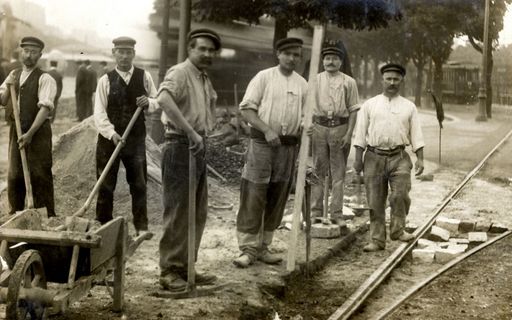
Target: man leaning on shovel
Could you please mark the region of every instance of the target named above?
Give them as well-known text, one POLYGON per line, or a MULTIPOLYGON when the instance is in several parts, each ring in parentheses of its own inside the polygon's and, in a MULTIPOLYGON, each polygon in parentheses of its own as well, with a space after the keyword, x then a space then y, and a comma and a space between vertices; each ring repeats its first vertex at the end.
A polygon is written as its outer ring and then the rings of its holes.
POLYGON ((45 43, 36 37, 23 37, 20 43, 22 67, 12 70, 0 87, 0 101, 2 105, 6 105, 10 97, 10 86, 13 86, 19 102, 19 115, 22 135, 18 137, 14 120, 14 110, 7 108, 6 117, 10 126, 9 138, 8 171, 8 199, 10 207, 10 214, 23 210, 26 196, 26 191, 20 149, 25 148, 30 175, 35 208, 46 207, 48 217, 55 216, 54 194, 52 170, 52 133, 49 118, 50 111, 54 108, 53 102, 57 90, 55 80, 48 74, 37 67, 37 63, 41 56, 45 43))
POLYGON ((99 133, 96 152, 96 160, 97 176, 99 177, 106 166, 117 145, 123 142, 124 146, 114 162, 99 190, 96 211, 96 220, 103 224, 113 219, 113 199, 120 162, 122 161, 126 171, 126 178, 129 185, 132 202, 133 223, 137 233, 148 230, 147 205, 146 185, 147 181, 147 170, 145 141, 146 131, 143 112, 139 115, 125 142, 121 138, 135 112, 138 108, 149 109, 150 113, 159 107, 155 99, 148 97, 155 97, 157 92, 150 73, 144 70, 133 66, 132 62, 135 56, 135 40, 128 37, 120 37, 113 40, 114 47, 112 53, 117 64, 113 70, 102 76, 99 80, 96 91, 94 111, 94 120, 99 133))

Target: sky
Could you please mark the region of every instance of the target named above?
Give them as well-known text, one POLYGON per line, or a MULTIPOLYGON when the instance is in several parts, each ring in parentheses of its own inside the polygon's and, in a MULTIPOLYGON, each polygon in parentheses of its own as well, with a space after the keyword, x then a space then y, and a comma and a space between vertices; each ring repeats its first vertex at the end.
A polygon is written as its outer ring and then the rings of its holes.
MULTIPOLYGON (((138 41, 137 50, 139 54, 148 58, 158 58, 159 50, 159 42, 155 32, 151 31, 148 26, 148 18, 153 10, 153 0, 37 0, 29 0, 42 5, 46 8, 46 18, 47 24, 56 26, 62 28, 64 32, 69 32, 75 28, 88 29, 94 29, 102 37, 109 39, 123 35, 131 36, 138 41)), ((508 5, 508 10, 505 16, 504 28, 500 35, 500 45, 512 44, 512 5, 508 5)), ((101 44, 108 47, 110 44, 110 41, 101 44)))

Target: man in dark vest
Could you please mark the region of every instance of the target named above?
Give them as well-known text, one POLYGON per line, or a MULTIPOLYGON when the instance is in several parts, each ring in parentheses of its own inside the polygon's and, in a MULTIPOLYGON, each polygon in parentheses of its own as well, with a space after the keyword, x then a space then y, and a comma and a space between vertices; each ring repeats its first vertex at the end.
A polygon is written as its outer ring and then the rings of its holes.
POLYGON ((96 89, 94 112, 94 120, 99 133, 97 143, 96 158, 97 176, 100 176, 115 148, 120 142, 125 145, 111 168, 99 190, 96 211, 96 219, 103 224, 113 219, 113 198, 120 161, 122 161, 126 171, 126 178, 129 185, 132 199, 132 207, 133 221, 137 235, 141 231, 148 230, 146 186, 147 178, 146 150, 145 145, 146 131, 143 112, 137 119, 127 139, 123 141, 121 137, 134 113, 138 107, 149 108, 150 113, 159 107, 155 99, 148 97, 155 97, 157 92, 155 85, 149 72, 133 66, 132 62, 135 56, 135 40, 128 37, 120 37, 113 40, 114 47, 112 52, 117 64, 115 68, 100 78, 96 89))
POLYGON ((10 86, 13 85, 18 98, 22 136, 17 136, 12 108, 6 109, 6 117, 10 125, 8 162, 9 160, 8 179, 8 198, 10 206, 10 215, 24 209, 26 191, 19 148, 25 148, 30 171, 35 208, 47 207, 48 217, 55 216, 54 195, 52 169, 52 135, 50 123, 48 119, 49 114, 54 107, 53 103, 56 92, 56 83, 52 77, 38 68, 37 63, 41 56, 45 44, 40 39, 33 37, 24 37, 20 42, 22 67, 12 70, 0 87, 0 104, 6 105, 10 98, 10 86))
POLYGON ((75 82, 75 91, 76 111, 77 121, 82 121, 87 117, 86 112, 87 102, 86 102, 88 94, 89 89, 88 80, 88 73, 86 69, 85 62, 83 61, 77 61, 77 72, 75 82))

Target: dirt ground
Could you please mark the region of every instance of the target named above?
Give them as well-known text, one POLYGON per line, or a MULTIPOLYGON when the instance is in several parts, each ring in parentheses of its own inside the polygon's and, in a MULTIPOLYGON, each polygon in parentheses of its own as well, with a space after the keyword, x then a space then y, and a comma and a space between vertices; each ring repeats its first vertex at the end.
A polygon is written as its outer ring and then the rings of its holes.
MULTIPOLYGON (((284 288, 285 265, 269 266, 258 263, 249 269, 243 270, 235 268, 230 261, 238 255, 235 231, 236 214, 238 206, 238 186, 232 183, 223 184, 213 177, 209 179, 210 211, 201 247, 197 267, 217 275, 220 283, 225 285, 213 295, 194 299, 172 300, 154 297, 158 290, 158 242, 161 236, 161 183, 159 179, 159 149, 150 142, 148 146, 148 169, 150 178, 148 188, 151 229, 156 234, 153 239, 142 244, 127 264, 124 313, 116 314, 110 311, 112 300, 104 287, 95 287, 88 296, 73 305, 67 314, 51 317, 58 319, 274 319, 278 314, 280 319, 326 319, 398 245, 390 242, 385 251, 364 255, 362 248, 368 235, 359 236, 352 247, 328 263, 325 269, 311 279, 301 279, 284 288), (217 206, 232 205, 232 209, 215 209, 217 206)), ((474 116, 463 107, 454 106, 451 114, 454 120, 445 122, 443 167, 437 167, 437 125, 433 116, 422 112, 422 121, 427 143, 431 148, 426 148, 427 173, 434 173, 433 182, 423 182, 414 179, 411 194, 413 201, 409 222, 420 225, 427 219, 450 190, 462 180, 465 174, 480 157, 510 129, 508 109, 502 109, 491 123, 472 123, 474 116)), ((94 168, 94 151, 95 133, 89 120, 79 124, 72 122, 72 101, 68 101, 68 108, 64 107, 54 126, 54 134, 67 133, 55 139, 54 162, 57 214, 70 215, 83 204, 95 181, 94 168)), ((498 221, 512 227, 511 207, 510 164, 511 144, 507 144, 508 148, 499 154, 494 164, 484 168, 484 173, 449 206, 445 216, 498 221)), ((376 297, 395 296, 408 284, 437 269, 441 265, 419 266, 406 261, 401 275, 397 277, 399 285, 389 292, 377 293, 376 297)), ((475 301, 482 301, 487 291, 476 275, 488 273, 486 259, 474 264, 479 270, 467 270, 466 275, 474 281, 463 282, 459 288, 471 290, 476 286, 483 286, 473 296, 475 301)), ((128 190, 121 170, 116 195, 115 214, 130 216, 130 202, 128 190)), ((288 244, 289 230, 280 229, 272 249, 285 257, 288 244)), ((313 242, 313 258, 324 253, 339 240, 315 240, 313 242)), ((416 319, 420 313, 426 319, 435 319, 435 309, 424 308, 415 313, 405 314, 396 319, 416 319)), ((298 262, 304 261, 304 234, 300 233, 298 249, 298 262)), ((3 149, 0 163, 0 181, 5 181, 6 164, 3 149)), ((364 224, 367 218, 363 216, 350 224, 352 231, 364 224)), ((1 127, 0 146, 4 148, 7 140, 5 126, 1 127)), ((348 184, 347 200, 352 199, 354 187, 348 184)), ((477 310, 467 310, 467 315, 478 314, 477 310)), ((93 209, 88 211, 88 217, 95 216, 93 209)), ((288 203, 289 209, 293 204, 293 195, 288 203)), ((452 305, 463 306, 461 300, 452 305)), ((449 319, 467 319, 463 316, 449 319)), ((511 296, 499 293, 504 298, 511 296)), ((361 315, 359 319, 367 319, 361 315)))

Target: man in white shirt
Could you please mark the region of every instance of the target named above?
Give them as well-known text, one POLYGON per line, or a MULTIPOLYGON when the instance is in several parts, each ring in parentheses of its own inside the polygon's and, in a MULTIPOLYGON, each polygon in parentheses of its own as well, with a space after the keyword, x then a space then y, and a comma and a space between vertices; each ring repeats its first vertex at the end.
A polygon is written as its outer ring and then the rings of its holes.
POLYGON ((424 142, 416 107, 412 102, 399 95, 399 90, 406 72, 400 64, 385 64, 380 70, 383 80, 383 93, 368 100, 361 106, 357 120, 354 145, 356 149, 354 168, 358 173, 363 170, 365 183, 370 210, 370 242, 363 250, 370 252, 384 249, 386 242, 385 208, 387 196, 391 207, 390 238, 406 242, 412 240, 413 236, 405 231, 405 220, 408 213, 411 201, 408 194, 411 187, 411 177, 410 172, 413 167, 412 161, 404 148, 410 144, 417 158, 415 166, 416 175, 420 175, 424 171, 423 158, 423 152, 424 142), (366 152, 363 165, 363 153, 366 148, 366 152))
POLYGON ((147 178, 146 150, 145 145, 146 131, 143 112, 137 119, 125 142, 121 138, 137 107, 148 108, 150 112, 158 108, 158 104, 155 98, 157 91, 149 72, 133 66, 132 62, 135 56, 135 40, 128 37, 120 37, 113 40, 114 47, 112 52, 117 64, 115 68, 100 78, 96 89, 94 111, 94 120, 99 133, 97 142, 96 157, 97 177, 100 176, 115 148, 120 143, 125 144, 101 186, 98 195, 96 211, 96 219, 103 224, 113 219, 113 198, 120 161, 122 161, 126 171, 126 178, 129 185, 132 198, 132 207, 133 221, 137 234, 148 229, 146 188, 147 178))
POLYGON ((0 87, 0 105, 7 105, 10 97, 10 90, 9 86, 13 85, 18 98, 18 103, 22 137, 17 136, 12 107, 6 108, 6 118, 10 126, 8 162, 8 198, 10 206, 10 215, 24 209, 26 191, 20 153, 19 149, 24 148, 26 153, 30 171, 34 202, 35 208, 46 207, 48 216, 55 216, 54 194, 52 169, 52 134, 49 116, 54 107, 54 99, 57 89, 55 81, 51 76, 37 67, 37 63, 41 56, 45 43, 38 38, 29 36, 22 39, 20 44, 21 52, 22 67, 12 70, 0 87))
POLYGON ((286 38, 275 43, 279 65, 259 72, 250 82, 240 106, 242 116, 251 126, 251 137, 242 176, 240 192, 240 207, 237 217, 237 235, 239 247, 243 253, 232 262, 238 267, 245 268, 257 260, 270 264, 280 263, 282 258, 270 253, 268 248, 272 241, 274 231, 281 222, 291 185, 297 153, 303 106, 307 89, 307 82, 294 71, 302 57, 302 40, 295 38, 286 38))

